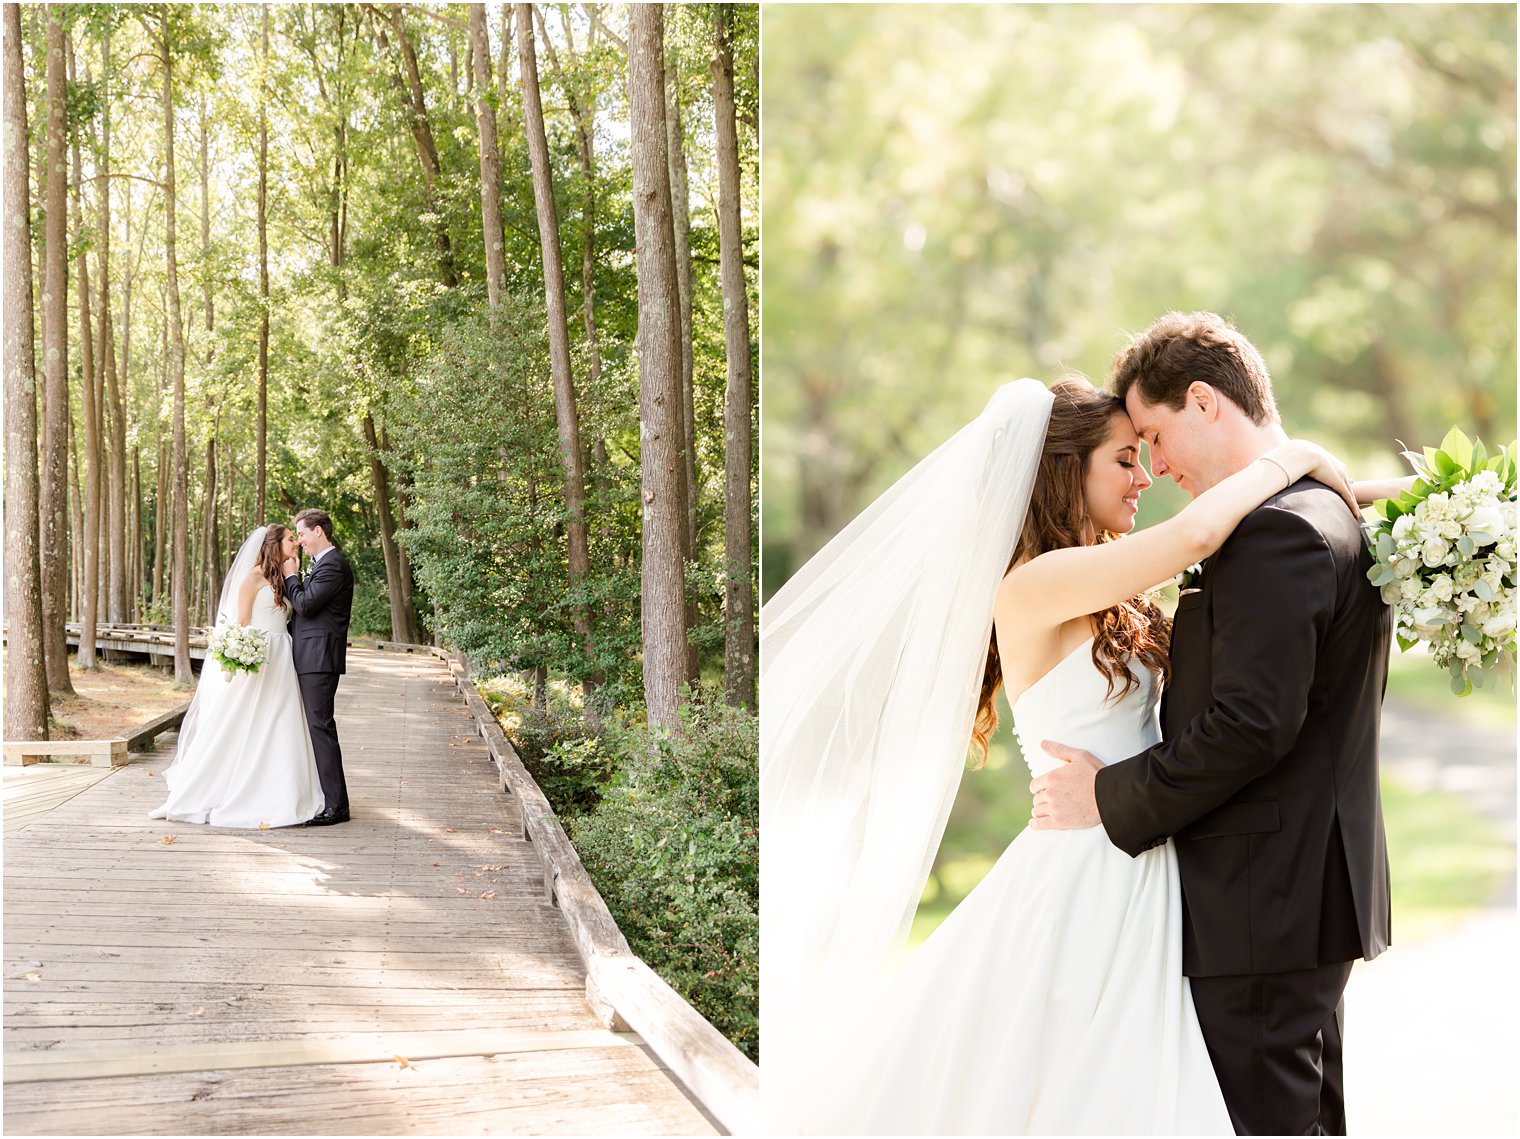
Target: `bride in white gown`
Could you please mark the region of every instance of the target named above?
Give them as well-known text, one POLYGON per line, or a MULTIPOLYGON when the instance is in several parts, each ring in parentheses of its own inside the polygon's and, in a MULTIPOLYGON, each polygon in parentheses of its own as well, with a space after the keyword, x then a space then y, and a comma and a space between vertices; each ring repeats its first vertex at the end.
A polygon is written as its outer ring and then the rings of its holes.
POLYGON ((239 672, 229 677, 210 656, 203 664, 196 693, 180 730, 176 758, 164 774, 169 796, 149 817, 232 828, 278 827, 303 824, 323 808, 323 796, 293 660, 281 569, 284 558, 297 556, 294 532, 279 524, 254 529, 234 560, 218 605, 217 621, 232 619, 265 632, 268 644, 265 663, 255 673, 239 672))
POLYGON ((1020 381, 1001 388, 982 415, 892 487, 781 588, 762 613, 762 1013, 765 1108, 773 1130, 824 1134, 1233 1133, 1181 968, 1181 905, 1175 857, 1170 842, 1130 859, 1102 830, 1021 832, 985 878, 915 954, 904 958, 904 941, 963 769, 968 740, 982 747, 997 723, 992 698, 1006 684, 1023 755, 1036 775, 1058 763, 1040 748, 1045 739, 1075 745, 1113 763, 1159 740, 1158 701, 1166 670, 1167 622, 1145 591, 1212 553, 1247 512, 1305 473, 1346 488, 1340 464, 1312 443, 1292 442, 1198 497, 1174 518, 1115 545, 1111 540, 1132 530, 1139 494, 1151 482, 1123 404, 1082 380, 1020 381))

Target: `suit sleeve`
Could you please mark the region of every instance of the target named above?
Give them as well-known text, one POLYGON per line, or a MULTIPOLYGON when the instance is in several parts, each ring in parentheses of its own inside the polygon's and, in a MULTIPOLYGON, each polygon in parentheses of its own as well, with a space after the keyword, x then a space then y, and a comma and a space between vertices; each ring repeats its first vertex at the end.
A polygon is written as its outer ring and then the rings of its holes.
POLYGON ((1097 773, 1095 792, 1101 819, 1112 843, 1133 856, 1162 842, 1229 799, 1243 787, 1273 768, 1292 749, 1306 716, 1319 650, 1334 611, 1337 577, 1333 555, 1316 527, 1290 510, 1270 506, 1255 511, 1244 520, 1210 565, 1212 617, 1212 702, 1180 734, 1097 773))
POLYGON ((285 591, 295 613, 303 617, 311 617, 325 609, 340 592, 347 577, 347 563, 336 553, 322 559, 304 581, 294 575, 285 577, 285 591))

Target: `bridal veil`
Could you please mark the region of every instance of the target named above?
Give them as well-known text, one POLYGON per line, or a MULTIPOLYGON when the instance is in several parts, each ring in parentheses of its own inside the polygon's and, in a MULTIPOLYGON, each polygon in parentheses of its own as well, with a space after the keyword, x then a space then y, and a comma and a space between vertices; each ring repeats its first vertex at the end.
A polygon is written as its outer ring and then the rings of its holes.
POLYGON ((766 1056, 762 1089, 773 1129, 796 1131, 807 1086, 828 1066, 827 1041, 834 1027, 870 1014, 863 998, 903 945, 963 772, 991 630, 995 596, 1026 514, 1053 398, 1043 383, 1024 378, 999 388, 981 414, 899 480, 797 572, 762 610, 760 635, 762 880, 761 1022, 766 1056))

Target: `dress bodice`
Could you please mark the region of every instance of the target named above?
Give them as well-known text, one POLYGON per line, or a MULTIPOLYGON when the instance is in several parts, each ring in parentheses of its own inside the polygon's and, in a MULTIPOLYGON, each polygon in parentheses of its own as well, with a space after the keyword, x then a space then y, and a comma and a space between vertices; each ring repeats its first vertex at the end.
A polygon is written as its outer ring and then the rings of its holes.
POLYGON ((289 612, 287 608, 275 605, 272 586, 265 584, 256 594, 249 623, 250 627, 258 628, 271 635, 288 636, 288 622, 289 612))
POLYGON ((1039 746, 1044 739, 1088 750, 1105 763, 1121 761, 1160 741, 1159 703, 1160 687, 1158 675, 1132 661, 1130 667, 1140 687, 1110 701, 1107 679, 1091 661, 1092 637, 1088 638, 1019 696, 1012 706, 1014 729, 1025 760, 1035 777, 1060 764, 1039 746))

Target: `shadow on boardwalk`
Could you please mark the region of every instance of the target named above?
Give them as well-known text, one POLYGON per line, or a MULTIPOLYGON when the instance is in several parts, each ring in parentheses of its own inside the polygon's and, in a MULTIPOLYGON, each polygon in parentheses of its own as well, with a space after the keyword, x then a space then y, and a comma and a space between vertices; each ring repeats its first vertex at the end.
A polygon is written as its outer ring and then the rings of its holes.
POLYGON ((9 1133, 646 1133, 711 1133, 715 1128, 634 1035, 605 1030, 585 1002, 583 968, 560 912, 544 901, 542 870, 516 815, 446 669, 433 658, 353 650, 337 704, 354 821, 331 828, 232 831, 147 820, 164 793, 161 775, 173 752, 141 756, 5 839, 5 1130, 9 1133))
POLYGON ((1400 945, 1396 910, 1393 947, 1373 962, 1356 965, 1346 996, 1346 1088, 1349 1130, 1352 1135, 1514 1135, 1520 1132, 1520 1110, 1513 1073, 1520 1069, 1520 991, 1515 972, 1520 956, 1520 922, 1517 918, 1513 855, 1516 833, 1516 739, 1514 733, 1479 727, 1391 702, 1384 709, 1382 754, 1385 770, 1416 790, 1456 793, 1479 813, 1499 824, 1511 847, 1511 877, 1489 907, 1452 930, 1413 945, 1400 945))

